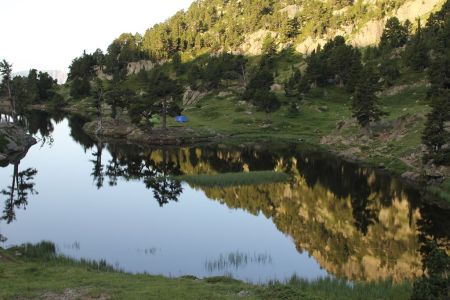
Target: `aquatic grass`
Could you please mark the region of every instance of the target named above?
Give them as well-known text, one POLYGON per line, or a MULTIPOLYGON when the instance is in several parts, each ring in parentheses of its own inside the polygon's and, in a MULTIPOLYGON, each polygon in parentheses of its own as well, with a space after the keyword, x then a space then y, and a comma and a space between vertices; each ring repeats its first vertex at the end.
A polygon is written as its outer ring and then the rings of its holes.
POLYGON ((186 182, 194 186, 203 187, 223 187, 238 186, 253 185, 269 183, 276 183, 285 182, 289 180, 291 176, 285 173, 272 171, 256 171, 252 172, 230 173, 215 174, 211 175, 203 174, 205 175, 184 175, 175 177, 175 179, 186 182))
POLYGON ((261 265, 272 264, 272 258, 269 254, 265 253, 253 253, 253 254, 237 251, 226 254, 220 254, 219 258, 209 260, 208 258, 205 263, 205 269, 211 273, 215 271, 222 271, 232 269, 238 270, 238 269, 246 267, 249 264, 259 264, 261 265))
POLYGON ((22 257, 27 260, 36 261, 43 261, 57 265, 64 265, 81 266, 91 270, 105 272, 124 272, 118 268, 114 267, 110 265, 103 259, 98 261, 94 260, 83 259, 77 260, 57 253, 57 249, 54 243, 47 241, 43 241, 36 244, 27 243, 22 245, 11 248, 10 251, 14 251, 18 256, 22 257))
POLYGON ((35 245, 27 244, 6 250, 0 249, 0 256, 2 257, 0 277, 0 299, 28 299, 49 298, 45 295, 54 295, 54 298, 62 298, 66 293, 75 294, 77 298, 90 298, 133 299, 286 299, 350 299, 394 299, 398 300, 409 299, 412 289, 412 284, 408 282, 398 284, 388 281, 362 283, 358 282, 352 283, 332 278, 326 278, 309 281, 294 276, 285 282, 274 281, 268 284, 249 284, 233 278, 229 275, 198 279, 194 276, 186 276, 178 278, 169 278, 161 276, 125 273, 109 265, 104 261, 96 262, 88 260, 78 260, 58 255, 55 245, 49 242, 44 242, 35 245))
POLYGON ((313 280, 306 280, 295 275, 285 282, 274 281, 267 284, 267 290, 262 292, 263 296, 266 293, 270 294, 277 290, 283 293, 288 293, 286 299, 295 299, 288 297, 292 291, 302 291, 304 299, 334 299, 338 300, 355 299, 410 299, 412 288, 412 282, 407 282, 396 284, 389 280, 384 280, 376 282, 351 282, 330 277, 320 278, 313 280))

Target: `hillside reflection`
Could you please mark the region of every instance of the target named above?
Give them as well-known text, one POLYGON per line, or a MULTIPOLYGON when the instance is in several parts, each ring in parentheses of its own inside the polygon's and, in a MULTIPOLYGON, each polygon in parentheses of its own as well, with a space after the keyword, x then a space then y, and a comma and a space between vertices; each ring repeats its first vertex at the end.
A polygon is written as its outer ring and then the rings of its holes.
MULTIPOLYGON (((92 178, 99 190, 105 185, 114 186, 131 180, 140 181, 149 189, 160 206, 177 201, 183 190, 180 178, 193 188, 204 192, 208 198, 234 209, 241 209, 255 215, 261 214, 271 219, 280 231, 290 236, 299 252, 306 251, 316 259, 322 267, 338 278, 369 281, 392 278, 396 282, 422 275, 423 241, 427 239, 437 240, 440 246, 450 249, 448 239, 450 232, 449 210, 425 204, 420 200, 423 196, 419 190, 406 185, 386 174, 337 159, 326 154, 307 151, 297 145, 271 146, 249 146, 229 147, 222 145, 210 145, 198 147, 150 148, 93 140, 82 132, 82 118, 72 116, 68 118, 72 138, 88 152, 92 153, 92 178), (251 184, 222 186, 215 184, 223 173, 249 174, 253 180, 251 184), (267 183, 267 179, 259 181, 255 171, 266 171, 281 172, 289 175, 289 179, 282 182, 267 183), (200 183, 185 179, 187 175, 191 178, 200 175, 210 175, 211 180, 200 183)), ((48 121, 50 117, 42 114, 43 120, 35 120, 30 124, 42 124, 44 128, 30 130, 50 137, 52 131, 48 121)), ((227 254, 215 261, 207 263, 210 268, 220 269, 221 265, 242 263, 234 257, 229 263, 227 254)))

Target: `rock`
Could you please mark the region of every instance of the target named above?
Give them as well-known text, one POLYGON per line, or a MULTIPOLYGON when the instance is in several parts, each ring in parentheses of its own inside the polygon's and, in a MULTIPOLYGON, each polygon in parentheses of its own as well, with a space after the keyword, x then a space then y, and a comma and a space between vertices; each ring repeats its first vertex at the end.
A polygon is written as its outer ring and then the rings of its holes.
POLYGON ((322 106, 318 107, 319 111, 324 112, 328 111, 328 109, 329 111, 328 106, 322 106))
POLYGON ((406 172, 401 175, 402 178, 412 181, 419 181, 421 177, 422 176, 418 173, 410 171, 406 172))
POLYGON ((18 126, 11 124, 0 124, 0 135, 6 142, 2 149, 0 149, 2 151, 1 155, 3 159, 0 158, 1 161, 10 160, 23 154, 27 152, 32 145, 36 144, 36 140, 31 136, 26 133, 25 130, 18 126))
POLYGON ((446 131, 450 133, 450 122, 445 122, 444 125, 445 132, 446 131))
POLYGON ((283 86, 279 84, 276 84, 276 83, 271 86, 271 91, 281 91, 283 90, 283 86))
POLYGON ((250 294, 250 292, 245 290, 240 291, 237 295, 239 297, 248 297, 250 294))
POLYGON ((296 51, 303 54, 309 54, 313 51, 316 50, 319 45, 322 46, 326 44, 327 40, 325 39, 314 39, 311 37, 309 37, 295 47, 296 51))
POLYGON ((189 87, 188 87, 185 92, 183 96, 183 105, 186 106, 193 106, 197 104, 206 94, 199 91, 193 90, 189 87))
POLYGON ((351 37, 350 42, 353 46, 360 47, 365 47, 371 45, 378 44, 384 29, 386 20, 372 20, 366 23, 358 32, 358 33, 351 37))
POLYGON ((396 16, 398 17, 399 21, 403 23, 404 21, 409 20, 412 22, 414 22, 418 16, 427 14, 431 12, 442 0, 429 0, 425 1, 421 0, 415 0, 411 1, 408 1, 397 9, 396 16))
POLYGON ((129 62, 127 66, 127 76, 134 75, 132 74, 137 74, 142 70, 149 71, 153 69, 157 64, 149 60, 139 60, 141 61, 133 62, 129 62))
POLYGON ((218 97, 221 98, 225 98, 231 95, 232 95, 232 93, 228 91, 221 91, 220 93, 219 91, 218 97))
POLYGON ((250 34, 246 34, 244 38, 244 42, 239 48, 237 52, 241 54, 244 54, 252 56, 253 55, 259 55, 262 53, 262 49, 263 43, 267 35, 269 35, 273 38, 275 39, 278 37, 278 33, 276 32, 271 31, 263 29, 262 29, 250 34))
POLYGON ((0 153, 0 161, 6 160, 7 156, 3 154, 0 153))
POLYGON ((289 19, 293 19, 296 15, 297 13, 302 11, 303 9, 301 6, 297 5, 293 4, 295 5, 289 5, 284 8, 278 11, 282 14, 285 13, 286 13, 289 19))

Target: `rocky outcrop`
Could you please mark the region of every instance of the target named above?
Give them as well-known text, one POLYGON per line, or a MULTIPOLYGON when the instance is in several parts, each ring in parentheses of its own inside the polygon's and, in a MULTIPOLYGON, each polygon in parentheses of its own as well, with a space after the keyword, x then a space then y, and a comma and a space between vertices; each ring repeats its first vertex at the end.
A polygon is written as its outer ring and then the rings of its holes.
POLYGON ((293 19, 296 15, 298 13, 302 11, 303 9, 301 6, 297 5, 293 4, 295 5, 289 5, 279 11, 281 13, 286 13, 289 19, 293 19))
POLYGON ((98 121, 87 122, 83 127, 84 131, 95 140, 111 141, 118 140, 125 140, 133 144, 156 145, 182 145, 209 142, 218 137, 216 134, 208 134, 196 132, 192 129, 183 127, 171 128, 167 130, 163 130, 160 128, 146 129, 142 129, 129 122, 128 120, 120 119, 113 119, 108 117, 103 119, 100 127, 98 121))
MULTIPOLYGON (((381 19, 372 19, 365 23, 343 24, 337 28, 329 28, 325 34, 314 38, 309 36, 295 46, 296 51, 303 54, 309 54, 320 45, 323 46, 327 40, 332 39, 338 35, 344 36, 348 39, 349 43, 357 47, 364 47, 378 44, 388 18, 394 16, 398 18, 402 22, 408 20, 414 23, 417 18, 424 18, 434 11, 438 10, 444 2, 443 0, 414 0, 412 1, 408 1, 402 5, 395 11, 392 12, 381 19)), ((348 6, 336 11, 333 11, 333 15, 343 15, 348 11, 348 6)), ((246 38, 247 43, 252 41, 246 38)), ((254 48, 250 46, 249 49, 254 48)))
POLYGON ((350 43, 357 47, 366 47, 366 46, 378 44, 379 42, 385 26, 386 20, 372 20, 366 23, 355 35, 350 38, 350 43))
POLYGON ((187 87, 183 96, 182 103, 183 101, 183 106, 187 107, 196 105, 206 94, 206 93, 195 90, 193 90, 189 87, 187 87))
POLYGON ((139 61, 133 62, 129 62, 127 66, 127 76, 134 75, 132 74, 137 74, 142 70, 149 71, 153 69, 157 64, 149 60, 141 60, 139 61))
POLYGON ((15 160, 13 159, 27 152, 32 145, 36 144, 36 140, 25 132, 22 128, 12 124, 0 124, 0 162, 2 163, 15 160))
POLYGON ((425 15, 440 7, 444 1, 441 0, 412 0, 414 1, 409 1, 404 4, 399 8, 395 14, 400 21, 403 22, 407 20, 414 22, 417 17, 425 15))
POLYGON ((104 69, 99 66, 95 66, 94 69, 94 70, 98 78, 102 80, 112 80, 112 75, 110 75, 104 72, 103 70, 104 69))
POLYGON ((264 40, 268 35, 275 39, 278 37, 278 33, 272 31, 266 30, 261 29, 251 34, 245 36, 245 41, 240 47, 238 51, 240 53, 248 55, 260 55, 262 52, 262 48, 264 40))

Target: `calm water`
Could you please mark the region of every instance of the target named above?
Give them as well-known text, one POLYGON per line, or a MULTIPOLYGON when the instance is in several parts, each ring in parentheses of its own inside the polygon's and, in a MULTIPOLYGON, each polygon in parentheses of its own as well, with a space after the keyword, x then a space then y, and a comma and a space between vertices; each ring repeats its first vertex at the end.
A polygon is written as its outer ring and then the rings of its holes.
POLYGON ((47 113, 33 113, 28 119, 30 132, 41 140, 20 162, 0 168, 0 188, 2 192, 3 219, 0 223, 0 234, 8 238, 3 246, 46 240, 54 242, 61 253, 77 258, 102 259, 127 271, 176 276, 191 274, 199 277, 230 274, 234 277, 254 282, 265 282, 272 279, 284 280, 294 275, 310 279, 329 276, 354 280, 375 280, 379 278, 392 278, 397 281, 420 275, 422 254, 419 250, 422 236, 432 236, 444 245, 448 245, 449 211, 421 204, 421 193, 385 175, 328 157, 323 154, 305 152, 298 146, 289 145, 274 147, 227 147, 220 145, 185 148, 147 149, 129 145, 95 142, 81 132, 82 120, 73 116, 52 118, 47 113), (286 182, 271 182, 251 172, 252 184, 241 185, 224 181, 220 174, 269 170, 290 174, 286 182), (211 174, 211 180, 199 183, 194 177, 200 174, 211 174), (189 175, 185 182, 176 180, 178 175, 189 175), (10 193, 14 178, 13 198, 10 193))

